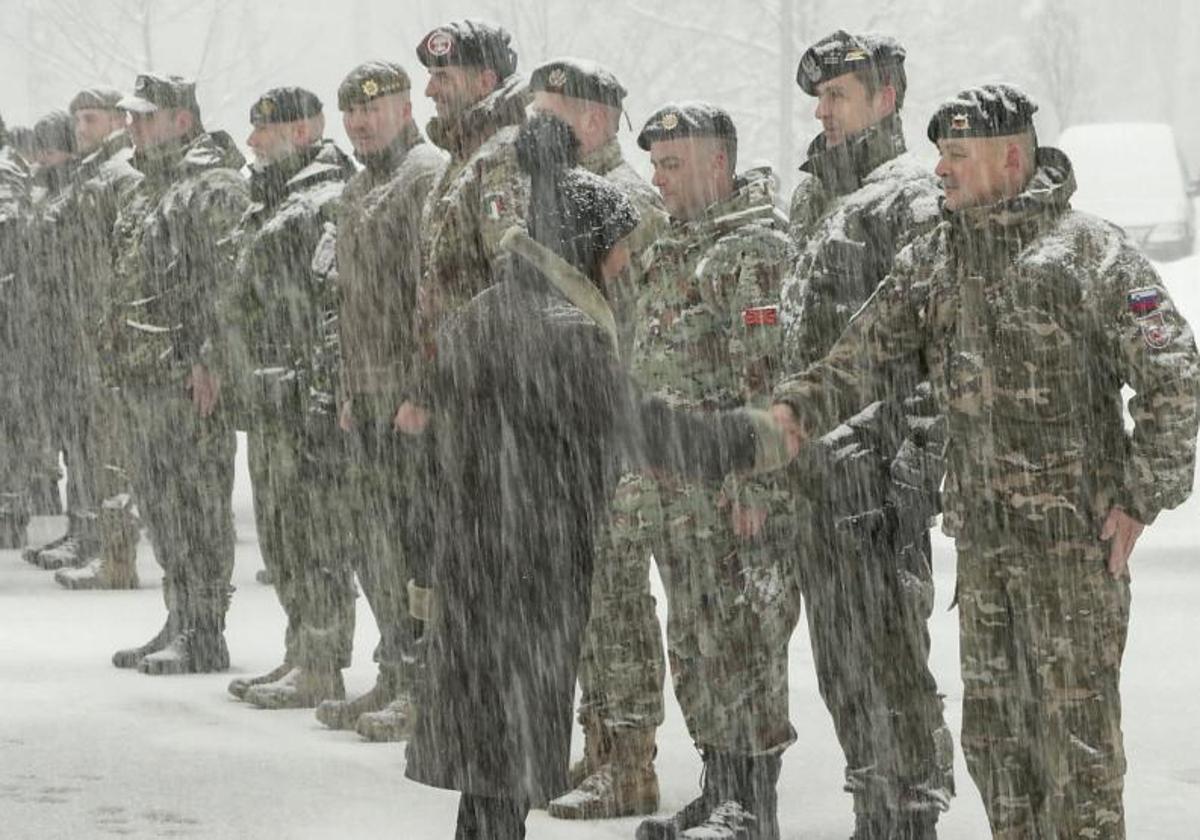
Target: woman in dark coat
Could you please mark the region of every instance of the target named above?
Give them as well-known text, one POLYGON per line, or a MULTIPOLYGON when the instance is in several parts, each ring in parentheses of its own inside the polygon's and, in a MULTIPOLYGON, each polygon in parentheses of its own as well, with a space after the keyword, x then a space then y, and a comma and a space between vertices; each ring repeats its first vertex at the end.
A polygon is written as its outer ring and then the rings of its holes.
POLYGON ((438 486, 430 487, 438 537, 428 568, 417 569, 411 596, 415 613, 428 600, 426 678, 408 754, 407 775, 418 782, 462 792, 455 838, 521 838, 527 811, 566 790, 576 670, 589 609, 594 535, 607 510, 622 458, 643 445, 688 461, 687 471, 724 470, 738 455, 722 451, 708 431, 685 434, 666 408, 634 401, 617 356, 613 319, 602 292, 605 279, 614 277, 629 259, 624 239, 637 224, 637 212, 619 190, 575 165, 577 146, 569 127, 550 116, 537 116, 524 126, 518 141, 520 165, 532 176, 528 232, 514 228, 503 238, 508 257, 498 283, 475 298, 439 333, 430 425, 438 461, 438 486))

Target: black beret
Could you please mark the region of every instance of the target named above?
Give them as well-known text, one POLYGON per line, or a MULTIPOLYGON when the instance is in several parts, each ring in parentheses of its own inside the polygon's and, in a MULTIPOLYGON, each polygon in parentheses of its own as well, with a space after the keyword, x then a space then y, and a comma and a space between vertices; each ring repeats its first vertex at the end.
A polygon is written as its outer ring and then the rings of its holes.
POLYGON ((1033 125, 1032 116, 1038 109, 1037 104, 1019 88, 1009 84, 999 83, 983 85, 965 90, 939 106, 928 124, 927 135, 935 145, 940 138, 993 137, 1015 135, 1030 129, 1033 125))
POLYGON ((345 112, 354 104, 363 104, 382 96, 409 91, 411 87, 411 81, 406 71, 398 63, 380 60, 371 60, 358 65, 344 78, 338 89, 338 109, 345 112))
POLYGON ((290 86, 271 89, 262 95, 250 108, 250 124, 257 126, 278 123, 287 123, 311 118, 322 114, 322 104, 319 98, 312 92, 303 88, 290 86))
POLYGON ((70 114, 62 110, 55 110, 42 117, 34 124, 33 131, 34 151, 58 151, 74 153, 75 147, 74 120, 70 114))
POLYGON ((145 114, 152 113, 162 108, 176 108, 189 110, 198 113, 199 109, 195 94, 195 83, 176 75, 165 76, 156 74, 145 73, 137 76, 133 94, 122 98, 115 106, 120 109, 145 114))
POLYGON ((644 150, 649 150, 653 142, 691 137, 714 137, 737 141, 737 132, 732 120, 726 111, 709 103, 696 101, 672 103, 658 109, 647 121, 638 136, 637 143, 644 150))
POLYGON ((115 110, 123 97, 122 93, 116 89, 100 86, 83 89, 71 100, 68 109, 71 114, 83 109, 115 110))
POLYGON ((544 91, 596 102, 616 108, 621 108, 627 91, 610 71, 596 63, 574 58, 560 58, 544 63, 531 73, 529 88, 532 92, 544 91))
POLYGON ((417 47, 418 60, 427 68, 450 66, 472 66, 493 69, 502 80, 515 73, 518 57, 512 46, 510 34, 500 26, 476 20, 464 20, 446 24, 431 31, 423 38, 417 47))
POLYGON ((906 50, 892 37, 871 34, 853 35, 843 30, 839 30, 814 43, 803 54, 798 66, 796 79, 799 86, 809 95, 816 96, 818 84, 849 73, 872 68, 877 69, 888 67, 902 74, 906 50))

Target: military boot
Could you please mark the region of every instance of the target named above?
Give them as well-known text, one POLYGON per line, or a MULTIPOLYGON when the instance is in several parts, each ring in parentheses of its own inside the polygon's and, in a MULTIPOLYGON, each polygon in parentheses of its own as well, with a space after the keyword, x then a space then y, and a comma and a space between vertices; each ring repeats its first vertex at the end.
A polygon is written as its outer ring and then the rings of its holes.
POLYGON ((671 817, 653 817, 642 821, 638 826, 635 833, 636 840, 677 840, 685 830, 701 824, 724 799, 723 793, 731 789, 731 785, 725 777, 727 773, 726 763, 719 753, 705 751, 700 795, 671 817))
POLYGON ((112 657, 112 661, 115 667, 122 668, 136 668, 145 656, 156 653, 165 649, 175 637, 179 631, 179 623, 175 614, 169 613, 166 621, 158 633, 146 643, 137 647, 118 650, 112 657))
POLYGON ((138 536, 136 520, 124 509, 112 509, 106 503, 97 517, 97 538, 99 557, 80 569, 63 569, 56 572, 55 579, 63 588, 84 590, 103 589, 136 589, 139 585, 136 563, 136 547, 138 536))
POLYGON ((398 696, 400 683, 399 669, 395 667, 380 665, 376 683, 369 691, 351 700, 326 700, 317 706, 315 715, 319 722, 332 729, 347 730, 354 729, 360 717, 365 714, 382 710, 398 696))
POLYGON ((367 741, 376 742, 394 742, 406 740, 411 736, 414 722, 414 707, 411 697, 406 693, 402 693, 379 711, 367 712, 359 716, 354 727, 356 732, 367 741))
MULTIPOLYGON (((656 752, 654 728, 622 728, 603 735, 584 736, 589 740, 601 742, 603 746, 592 760, 595 769, 582 779, 572 790, 550 802, 547 810, 551 816, 562 819, 603 819, 627 816, 652 814, 657 810, 659 802, 658 781, 653 762, 656 752)), ((585 756, 583 762, 588 763, 588 741, 585 739, 585 756)))
POLYGON ((256 571, 255 576, 256 583, 269 586, 274 585, 274 576, 270 569, 264 568, 256 571))
POLYGON ((64 544, 67 540, 71 538, 71 534, 68 532, 46 543, 40 545, 27 547, 22 553, 22 559, 26 562, 42 568, 39 556, 44 552, 53 550, 64 544))
POLYGON ((222 584, 195 587, 193 591, 178 593, 182 598, 184 627, 163 650, 145 656, 137 666, 142 674, 157 675, 172 675, 188 673, 208 673, 227 670, 230 663, 229 653, 224 637, 225 615, 229 602, 229 588, 222 584))
POLYGON ((251 686, 246 692, 243 699, 247 702, 265 709, 285 709, 312 708, 327 700, 342 700, 346 696, 341 671, 298 667, 291 669, 279 679, 251 686))
POLYGON ((584 735, 584 745, 583 756, 568 768, 568 783, 571 789, 577 788, 586 778, 608 762, 611 739, 607 737, 606 728, 598 717, 590 714, 585 715, 581 714, 580 721, 584 735))
POLYGON ((248 690, 252 687, 277 682, 294 669, 291 663, 285 661, 267 673, 258 676, 246 678, 240 677, 231 681, 227 687, 230 694, 239 699, 244 699, 248 690))
POLYGON ((703 790, 700 796, 671 818, 654 818, 641 822, 636 833, 637 840, 676 840, 680 838, 712 840, 779 840, 779 831, 777 813, 777 785, 781 762, 779 756, 750 756, 711 752, 705 754, 703 790))

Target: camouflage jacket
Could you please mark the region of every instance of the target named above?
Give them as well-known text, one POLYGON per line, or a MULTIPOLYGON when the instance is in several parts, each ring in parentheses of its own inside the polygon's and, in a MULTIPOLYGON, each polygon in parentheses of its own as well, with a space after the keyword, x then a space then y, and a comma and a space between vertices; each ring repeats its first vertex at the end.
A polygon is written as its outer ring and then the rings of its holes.
POLYGON ((421 271, 420 230, 422 207, 445 162, 445 156, 425 141, 415 125, 410 124, 394 143, 388 156, 371 159, 371 165, 352 177, 343 194, 335 230, 323 242, 317 258, 327 272, 334 268, 329 255, 336 252, 336 278, 340 296, 339 333, 342 359, 341 399, 364 394, 378 395, 397 406, 403 398, 417 348, 414 335, 417 290, 421 271))
POLYGON ((284 161, 251 170, 251 202, 236 230, 238 252, 235 283, 227 285, 221 305, 229 352, 226 362, 244 405, 255 417, 262 413, 284 413, 288 417, 326 414, 323 425, 333 428, 335 372, 323 361, 338 303, 333 281, 314 270, 314 254, 327 225, 333 224, 346 181, 355 171, 351 160, 332 141, 325 141, 284 161))
POLYGON ((431 357, 436 353, 436 334, 443 320, 493 283, 500 254, 499 241, 507 229, 522 221, 528 200, 528 181, 519 170, 514 144, 527 100, 524 80, 514 75, 504 86, 467 111, 454 124, 444 124, 435 117, 428 127, 430 139, 451 154, 450 163, 440 176, 424 207, 421 229, 423 271, 418 293, 418 353, 416 360, 420 380, 428 374, 431 357))
POLYGON ((200 133, 181 146, 173 144, 134 153, 133 163, 145 177, 122 206, 114 227, 115 278, 102 307, 104 321, 100 331, 101 371, 105 385, 128 387, 180 387, 192 366, 206 357, 218 333, 217 304, 220 286, 232 278, 236 253, 232 232, 249 203, 247 184, 238 171, 245 161, 226 133, 200 133))
POLYGON ((808 429, 825 429, 873 397, 893 395, 913 386, 912 365, 931 382, 940 412, 947 418, 946 528, 951 534, 996 535, 1043 544, 1064 539, 1094 539, 1109 508, 1118 503, 1141 521, 1150 523, 1160 510, 1179 505, 1191 492, 1197 430, 1198 361, 1192 331, 1172 303, 1152 266, 1116 227, 1068 207, 1075 182, 1068 159, 1058 150, 1043 148, 1031 183, 1020 196, 993 206, 945 214, 943 223, 898 254, 892 273, 860 311, 826 358, 778 385, 775 398, 792 406, 808 429), (1131 435, 1123 429, 1121 386, 1137 391, 1129 407, 1135 424, 1131 435))
POLYGON ((643 178, 624 160, 618 141, 614 139, 579 162, 582 167, 605 178, 621 189, 640 214, 639 224, 629 236, 630 251, 633 256, 629 273, 608 290, 608 298, 618 329, 618 348, 622 361, 627 363, 632 350, 636 302, 645 279, 646 265, 641 261, 648 249, 668 226, 668 218, 657 190, 643 178))
MULTIPOLYGON (((849 321, 891 269, 896 254, 908 243, 938 223, 940 189, 934 175, 906 152, 900 116, 893 115, 829 150, 821 134, 812 144, 802 171, 807 174, 793 193, 789 226, 797 261, 783 283, 781 320, 784 328, 786 368, 797 371, 822 358, 834 344, 849 321)), ((806 450, 803 473, 816 482, 808 493, 832 501, 835 511, 857 516, 865 499, 865 483, 881 469, 891 471, 899 485, 890 492, 916 517, 924 519, 937 512, 945 428, 937 417, 928 387, 907 399, 902 411, 878 410, 855 418, 855 423, 806 450), (879 428, 885 422, 897 422, 895 429, 879 428), (828 481, 831 475, 841 476, 843 481, 828 481), (870 450, 877 458, 859 457, 870 450)))
POLYGON ((11 396, 23 365, 21 348, 25 324, 20 314, 26 295, 26 286, 22 274, 23 239, 30 209, 28 168, 12 146, 7 143, 0 127, 0 353, 4 360, 0 365, 0 385, 6 393, 11 396))
POLYGON ((75 167, 74 162, 52 167, 37 166, 33 169, 31 181, 33 201, 24 240, 26 299, 22 309, 29 342, 31 382, 41 393, 35 398, 39 403, 48 398, 47 383, 57 382, 73 367, 65 351, 69 338, 66 286, 71 272, 68 209, 71 205, 75 167))
POLYGON ((94 383, 97 374, 96 333, 104 292, 113 283, 113 228, 120 206, 143 177, 132 165, 132 148, 127 134, 122 130, 111 135, 95 150, 79 162, 57 217, 57 249, 60 255, 61 274, 49 289, 47 327, 54 335, 55 355, 67 369, 56 375, 80 377, 84 386, 94 383))
POLYGON ((785 220, 774 204, 774 178, 768 170, 752 170, 738 180, 735 194, 709 208, 701 218, 689 221, 674 220, 645 256, 646 278, 637 305, 630 373, 646 394, 660 398, 673 407, 709 412, 766 405, 779 369, 782 339, 778 316, 781 277, 790 260, 785 220))

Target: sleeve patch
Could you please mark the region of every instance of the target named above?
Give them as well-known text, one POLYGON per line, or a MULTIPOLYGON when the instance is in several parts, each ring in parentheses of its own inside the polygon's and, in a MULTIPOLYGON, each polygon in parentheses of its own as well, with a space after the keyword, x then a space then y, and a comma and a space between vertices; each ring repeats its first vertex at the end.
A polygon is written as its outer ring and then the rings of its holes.
POLYGON ((773 326, 778 326, 778 317, 779 307, 776 305, 764 306, 747 308, 742 311, 742 319, 746 327, 773 326))
POLYGON ((1158 309, 1161 301, 1158 289, 1154 287, 1144 287, 1127 292, 1127 303, 1129 311, 1136 317, 1142 317, 1154 312, 1158 309))
POLYGON ((1141 328, 1143 338, 1147 346, 1152 349, 1161 349, 1170 344, 1173 338, 1173 331, 1166 321, 1162 312, 1155 312, 1147 316, 1138 319, 1138 323, 1141 328))

